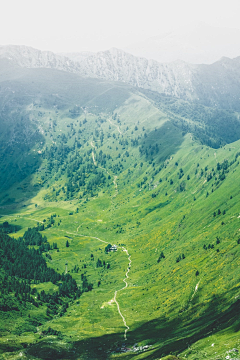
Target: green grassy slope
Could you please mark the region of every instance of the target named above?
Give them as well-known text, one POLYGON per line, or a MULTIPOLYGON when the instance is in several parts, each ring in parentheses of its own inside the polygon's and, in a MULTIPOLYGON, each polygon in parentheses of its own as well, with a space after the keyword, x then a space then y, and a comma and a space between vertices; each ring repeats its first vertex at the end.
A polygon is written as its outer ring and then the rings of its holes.
MULTIPOLYGON (((21 237, 28 227, 33 227, 40 223, 48 224, 52 215, 56 214, 54 223, 43 231, 50 244, 57 243, 59 250, 49 250, 48 265, 60 273, 69 272, 80 286, 84 274, 93 286, 93 290, 82 294, 80 299, 72 299, 65 314, 47 317, 45 307, 37 309, 32 305, 18 313, 4 313, 0 323, 2 356, 6 359, 30 358, 35 359, 159 359, 171 353, 187 359, 224 359, 229 353, 233 359, 239 355, 233 349, 239 350, 239 245, 239 154, 240 140, 217 149, 201 144, 191 133, 184 131, 168 113, 151 99, 136 92, 129 92, 116 103, 123 90, 116 87, 117 95, 111 92, 114 102, 112 108, 106 109, 110 88, 77 108, 66 106, 58 109, 33 103, 27 110, 41 131, 44 141, 36 140, 28 154, 36 153, 40 163, 35 171, 1 193, 0 222, 9 222, 22 228, 10 236, 21 237), (105 253, 106 244, 116 244, 118 248, 116 252, 105 253), (62 333, 62 338, 45 333, 49 327, 62 333), (30 318, 42 320, 34 328, 29 330, 30 318), (124 340, 125 327, 121 314, 129 328, 124 340), (127 287, 123 281, 129 267, 127 287), (107 266, 97 266, 98 260, 107 266), (125 352, 123 344, 132 351, 125 352), (99 108, 93 108, 99 100, 99 108)), ((50 293, 54 291, 55 285, 50 282, 30 285, 50 293)))

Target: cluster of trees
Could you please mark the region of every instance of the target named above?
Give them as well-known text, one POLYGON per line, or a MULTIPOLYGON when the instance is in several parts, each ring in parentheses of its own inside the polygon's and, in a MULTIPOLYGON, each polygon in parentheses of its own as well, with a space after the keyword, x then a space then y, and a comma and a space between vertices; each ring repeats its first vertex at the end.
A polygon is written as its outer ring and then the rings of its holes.
POLYGON ((78 273, 80 269, 79 266, 75 265, 73 269, 70 271, 73 273, 78 273))
POLYGON ((156 144, 143 145, 139 146, 139 151, 141 156, 145 155, 147 159, 148 158, 152 158, 158 154, 160 149, 158 143, 154 143, 156 144))
MULTIPOLYGON (((229 161, 225 159, 222 163, 217 163, 217 164, 216 168, 208 169, 207 165, 204 169, 200 169, 200 173, 198 168, 200 164, 197 164, 197 169, 196 167, 195 175, 199 174, 197 175, 200 177, 204 176, 207 180, 207 182, 208 182, 213 179, 214 179, 214 184, 211 186, 215 185, 217 187, 219 187, 220 186, 222 181, 224 181, 226 177, 229 172, 229 168, 234 164, 238 165, 237 158, 238 160, 239 153, 237 153, 234 158, 230 163, 229 161)), ((224 215, 226 212, 226 210, 223 210, 222 214, 224 215)), ((216 216, 216 212, 214 212, 213 216, 216 216)), ((219 209, 218 212, 218 216, 221 212, 219 214, 219 209)), ((207 196, 209 195, 207 192, 207 196)), ((212 191, 213 193, 213 188, 212 191)))
POLYGON ((42 236, 37 229, 38 228, 28 228, 28 230, 24 232, 23 238, 25 242, 26 245, 34 245, 41 246, 42 243, 46 243, 47 242, 47 238, 46 236, 42 236))
POLYGON ((0 232, 7 233, 5 234, 14 233, 20 230, 22 228, 18 225, 14 225, 10 224, 6 221, 4 222, 2 223, 4 224, 0 224, 0 232))
POLYGON ((11 310, 19 311, 27 302, 31 302, 33 305, 38 306, 38 303, 34 300, 36 299, 30 295, 32 295, 31 288, 28 281, 14 276, 8 276, 3 269, 0 278, 0 311, 13 311, 11 310))
POLYGON ((85 274, 81 274, 82 286, 82 292, 87 292, 92 290, 93 288, 93 284, 88 282, 88 280, 85 274))
POLYGON ((0 251, 2 251, 3 256, 1 256, 0 261, 0 266, 6 271, 8 275, 13 276, 17 276, 21 278, 37 281, 43 282, 50 281, 54 283, 60 280, 61 275, 57 273, 52 269, 47 267, 46 260, 42 257, 40 249, 28 248, 28 246, 25 242, 23 238, 16 240, 4 234, 0 234, 0 251))
POLYGON ((62 331, 59 331, 55 330, 50 327, 49 326, 47 330, 43 330, 42 333, 44 335, 54 335, 58 337, 60 339, 64 338, 63 337, 63 336, 61 332, 62 331))
POLYGON ((176 261, 177 263, 184 259, 185 259, 185 255, 184 254, 180 254, 176 259, 176 261))
POLYGON ((47 238, 45 235, 43 236, 39 233, 38 228, 40 227, 36 227, 34 228, 28 228, 28 229, 24 234, 22 238, 20 238, 20 240, 24 240, 25 244, 25 245, 29 246, 29 245, 33 246, 37 246, 39 247, 38 251, 41 253, 43 252, 47 252, 50 250, 57 249, 57 243, 53 243, 51 246, 47 240, 47 238))
MULTIPOLYGON (((16 240, 5 234, 0 234, 0 288, 0 311, 22 311, 29 302, 36 307, 43 306, 47 306, 47 310, 46 314, 49 318, 55 315, 63 316, 67 310, 69 299, 76 299, 80 297, 83 292, 91 291, 94 285, 88 282, 86 275, 81 275, 82 284, 79 288, 76 282, 70 274, 60 274, 47 267, 46 262, 38 250, 28 248, 23 239, 16 240), (43 290, 38 292, 37 288, 30 286, 34 283, 38 284, 46 281, 50 281, 59 286, 58 290, 51 293, 47 293, 43 290)), ((58 333, 48 329, 46 334, 59 335, 58 333)))
POLYGON ((45 141, 39 130, 32 121, 30 121, 29 116, 24 112, 25 115, 21 116, 19 114, 23 114, 21 105, 14 104, 14 117, 12 108, 4 105, 4 110, 1 109, 0 141, 1 142, 0 157, 1 176, 0 179, 0 190, 7 189, 15 183, 19 183, 24 179, 35 171, 39 167, 40 163, 39 157, 29 150, 38 143, 45 141))
MULTIPOLYGON (((43 306, 43 305, 47 306, 47 316, 53 317, 51 316, 58 314, 61 316, 65 313, 68 307, 68 303, 65 299, 70 297, 70 294, 64 294, 60 292, 53 292, 52 294, 48 294, 43 290, 39 293, 36 287, 33 288, 30 286, 31 282, 30 280, 20 279, 19 276, 8 276, 6 271, 4 276, 0 277, 0 291, 1 295, 0 300, 0 311, 18 311, 22 310, 26 307, 27 303, 30 303, 36 307, 43 306)), ((75 298, 79 295, 80 294, 75 294, 74 297, 75 298)))
POLYGON ((111 160, 112 158, 110 154, 105 155, 101 149, 96 155, 95 157, 98 164, 100 166, 105 168, 107 164, 107 161, 111 160))
POLYGON ((146 183, 148 179, 147 176, 144 176, 141 182, 139 183, 137 183, 137 185, 139 188, 145 186, 144 189, 146 187, 146 183))
MULTIPOLYGON (((97 194, 100 188, 105 185, 109 179, 105 175, 104 171, 96 167, 93 162, 92 155, 92 149, 79 153, 78 148, 80 147, 76 145, 72 147, 63 146, 59 145, 59 146, 54 145, 49 148, 51 149, 46 149, 44 156, 48 161, 48 169, 52 174, 56 180, 63 175, 67 176, 67 180, 64 187, 58 189, 52 188, 52 192, 47 195, 45 199, 50 199, 58 197, 65 199, 71 199, 77 196, 80 197, 87 195, 93 196, 97 194)), ((111 159, 111 156, 104 154, 101 149, 98 154, 94 154, 99 166, 106 167, 107 161, 111 159)))
POLYGON ((105 247, 105 251, 107 254, 110 250, 112 246, 113 245, 109 244, 105 247))
POLYGON ((118 174, 121 173, 124 168, 123 164, 121 162, 117 162, 119 163, 113 164, 115 165, 108 167, 111 168, 113 172, 118 174))
POLYGON ((181 167, 178 174, 179 179, 181 179, 184 175, 183 169, 181 167))
MULTIPOLYGON (((119 146, 120 144, 123 148, 124 151, 125 147, 129 145, 129 143, 127 139, 119 139, 119 146)), ((134 142, 133 138, 132 140, 131 138, 131 142, 134 142)), ((135 140, 136 142, 136 139, 135 140)))
POLYGON ((208 244, 208 245, 207 247, 204 243, 203 248, 203 249, 207 250, 208 249, 213 249, 214 248, 214 244, 208 244))
POLYGON ((59 291, 51 295, 42 293, 38 296, 38 300, 44 302, 51 303, 53 308, 53 304, 61 304, 62 302, 61 297, 77 298, 81 296, 82 292, 92 290, 92 284, 88 284, 85 277, 82 287, 78 287, 76 282, 70 274, 59 274, 53 269, 48 267, 45 259, 39 250, 43 243, 46 239, 34 229, 28 229, 26 233, 25 232, 27 240, 25 242, 24 237, 17 240, 3 233, 0 233, 0 269, 3 270, 7 277, 4 278, 4 287, 8 294, 15 290, 16 298, 20 293, 21 297, 21 300, 31 301, 36 306, 36 301, 30 297, 31 292, 30 283, 38 283, 51 282, 59 287, 59 291), (27 244, 31 242, 32 243, 40 244, 39 249, 29 248, 27 244), (36 237, 34 240, 34 234, 36 237))
MULTIPOLYGON (((214 244, 208 244, 208 247, 205 243, 203 246, 203 249, 207 250, 210 249, 214 249, 214 244)), ((217 235, 216 240, 216 245, 219 245, 220 243, 221 242, 219 237, 217 235)))
MULTIPOLYGON (((216 211, 214 211, 213 216, 214 217, 216 217, 216 215, 221 215, 221 211, 219 208, 216 213, 216 211)), ((226 214, 226 210, 223 210, 222 215, 225 215, 226 214)))
POLYGON ((97 268, 102 267, 104 267, 105 269, 106 265, 107 265, 107 269, 111 268, 110 267, 110 264, 108 263, 106 264, 105 260, 103 260, 103 261, 98 258, 97 263, 96 261, 96 266, 97 268))

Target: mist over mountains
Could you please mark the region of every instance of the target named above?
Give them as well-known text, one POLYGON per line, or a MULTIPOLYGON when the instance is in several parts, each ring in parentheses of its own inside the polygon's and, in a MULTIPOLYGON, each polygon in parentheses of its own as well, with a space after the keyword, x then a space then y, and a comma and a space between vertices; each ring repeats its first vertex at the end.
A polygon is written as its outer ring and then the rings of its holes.
POLYGON ((177 61, 169 63, 160 63, 154 60, 149 60, 145 58, 135 56, 115 48, 94 54, 85 53, 72 55, 71 59, 66 56, 54 54, 53 52, 39 50, 24 46, 0 46, 0 58, 7 59, 13 64, 22 68, 49 68, 77 74, 86 78, 96 78, 111 81, 123 82, 136 87, 147 89, 189 101, 196 101, 207 106, 220 107, 225 109, 240 110, 239 100, 240 96, 240 56, 233 59, 224 57, 212 64, 192 64, 181 61, 177 61))
POLYGON ((170 62, 180 60, 196 64, 210 64, 217 61, 224 56, 232 58, 239 56, 240 42, 240 29, 215 27, 209 25, 203 22, 199 22, 199 23, 181 27, 164 34, 157 36, 151 37, 140 42, 124 48, 124 50, 136 56, 145 57, 149 59, 153 59, 160 62, 170 62))

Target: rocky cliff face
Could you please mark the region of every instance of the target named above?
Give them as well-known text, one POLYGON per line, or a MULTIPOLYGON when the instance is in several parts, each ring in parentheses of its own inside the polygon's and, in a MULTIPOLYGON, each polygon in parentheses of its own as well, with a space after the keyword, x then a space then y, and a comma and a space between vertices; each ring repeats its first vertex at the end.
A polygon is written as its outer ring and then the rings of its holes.
POLYGON ((199 101, 208 106, 221 106, 227 108, 240 109, 238 101, 240 97, 240 57, 234 59, 224 58, 210 65, 195 65, 186 63, 182 61, 178 61, 170 63, 160 63, 156 61, 143 58, 136 57, 117 49, 112 49, 86 58, 81 62, 79 70, 82 76, 91 77, 95 77, 109 80, 125 82, 131 85, 148 89, 187 100, 195 101, 199 101))
POLYGON ((48 51, 41 51, 30 47, 24 46, 19 46, 12 45, 8 46, 0 46, 0 58, 6 58, 10 60, 20 67, 33 68, 52 68, 65 71, 72 72, 77 72, 77 65, 71 60, 63 56, 60 56, 48 51))
POLYGON ((127 83, 133 86, 142 87, 144 88, 179 97, 183 96, 187 92, 192 93, 193 90, 191 82, 192 74, 196 66, 181 62, 169 63, 161 64, 156 61, 137 57, 114 48, 104 52, 100 52, 95 55, 86 58, 80 63, 81 67, 80 69, 81 75, 100 78, 115 81, 119 81, 127 83))
POLYGON ((116 48, 85 57, 80 61, 74 61, 64 56, 57 55, 51 52, 43 51, 23 46, 6 46, 0 48, 0 58, 8 58, 21 67, 35 68, 39 67, 56 69, 78 74, 84 77, 88 77, 102 79, 110 81, 120 81, 138 87, 148 89, 187 100, 198 101, 209 106, 218 106, 240 111, 239 97, 240 99, 240 57, 233 59, 223 58, 217 62, 210 65, 194 65, 179 61, 171 63, 160 63, 156 61, 134 56, 116 48))

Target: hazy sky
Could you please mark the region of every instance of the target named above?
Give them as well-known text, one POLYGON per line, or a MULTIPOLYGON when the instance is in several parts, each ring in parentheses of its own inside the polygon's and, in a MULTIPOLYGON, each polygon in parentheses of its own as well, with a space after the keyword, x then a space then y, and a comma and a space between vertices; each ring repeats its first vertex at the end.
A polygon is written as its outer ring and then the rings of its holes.
POLYGON ((0 17, 0 45, 14 44, 32 46, 44 50, 51 50, 57 52, 66 51, 70 52, 83 51, 94 51, 105 50, 113 46, 121 48, 139 40, 166 32, 174 28, 188 24, 202 21, 214 26, 240 28, 239 16, 240 12, 240 0, 234 0, 141 0, 68 0, 64 1, 58 0, 6 0, 2 3, 0 17))

